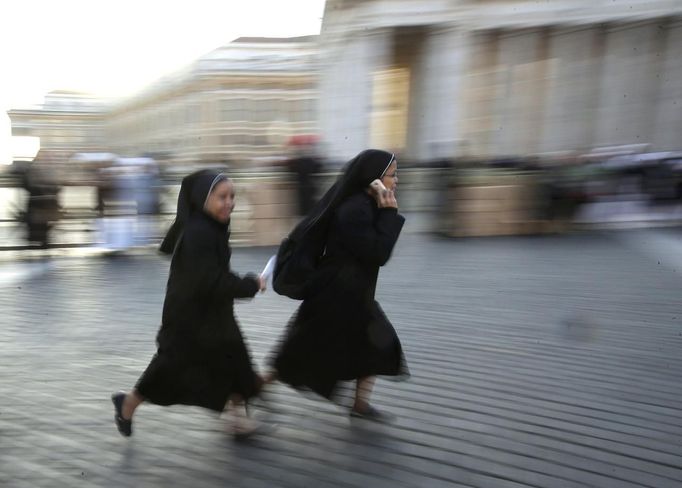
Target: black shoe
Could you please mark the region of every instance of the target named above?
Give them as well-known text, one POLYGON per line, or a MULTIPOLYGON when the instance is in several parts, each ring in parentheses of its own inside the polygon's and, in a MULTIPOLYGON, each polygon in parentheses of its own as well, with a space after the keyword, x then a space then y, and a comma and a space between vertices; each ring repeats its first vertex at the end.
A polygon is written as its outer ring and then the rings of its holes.
POLYGON ((367 420, 380 423, 390 423, 397 419, 395 415, 388 412, 378 410, 369 404, 366 409, 362 410, 358 410, 354 408, 350 410, 350 417, 355 418, 367 420))
POLYGON ((119 392, 112 395, 111 398, 115 408, 115 415, 114 417, 117 428, 121 435, 125 437, 128 437, 132 435, 132 419, 124 419, 122 413, 123 403, 126 397, 126 392, 119 392))

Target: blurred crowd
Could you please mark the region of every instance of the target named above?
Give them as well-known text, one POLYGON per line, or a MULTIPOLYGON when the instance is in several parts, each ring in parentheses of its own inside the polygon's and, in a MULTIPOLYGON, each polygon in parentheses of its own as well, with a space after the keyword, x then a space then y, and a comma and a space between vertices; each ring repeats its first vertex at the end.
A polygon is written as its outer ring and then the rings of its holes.
MULTIPOLYGON (((682 202, 682 152, 644 152, 638 147, 603 148, 584 154, 560 154, 540 157, 485 159, 470 157, 440 158, 425 162, 412 162, 399 157, 401 181, 398 193, 399 202, 408 206, 418 192, 428 192, 433 196, 428 206, 418 209, 431 211, 435 217, 432 231, 457 236, 450 230, 462 225, 462 197, 468 188, 485 185, 499 185, 522 181, 526 215, 517 218, 543 223, 545 227, 533 227, 537 231, 563 232, 570 229, 575 218, 586 204, 637 202, 638 207, 652 210, 675 207, 682 202), (429 175, 416 189, 414 177, 420 171, 429 175)), ((89 214, 95 223, 93 242, 113 252, 156 242, 163 231, 159 216, 162 212, 162 194, 167 187, 176 185, 183 173, 171 165, 162 165, 151 157, 126 158, 107 153, 79 154, 73 156, 66 165, 56 165, 49 155, 41 151, 32 162, 14 166, 14 179, 25 191, 25 204, 16 214, 16 220, 25 225, 25 238, 30 245, 49 247, 50 231, 66 214, 60 204, 60 192, 65 184, 93 187, 97 195, 89 214)), ((343 163, 325 160, 320 142, 313 136, 298 136, 290 141, 282 157, 268 162, 268 169, 286 180, 292 191, 292 211, 297 218, 306 215, 343 163)))
POLYGON ((432 186, 438 191, 436 211, 441 218, 438 225, 445 226, 457 226, 457 211, 461 204, 463 189, 479 185, 518 185, 523 187, 527 220, 546 225, 533 227, 538 232, 560 232, 570 230, 573 222, 586 205, 608 207, 612 215, 622 209, 636 205, 643 213, 675 208, 682 202, 682 152, 637 152, 628 147, 598 149, 584 154, 561 154, 542 157, 485 159, 467 158, 439 159, 431 161, 427 166, 435 170, 437 175, 432 186))
POLYGON ((96 220, 96 243, 111 251, 124 250, 136 245, 149 244, 157 234, 157 217, 161 210, 160 199, 162 187, 158 165, 152 158, 122 158, 112 154, 101 153, 77 155, 69 162, 70 168, 55 163, 49 153, 40 151, 32 162, 16 166, 15 174, 26 195, 26 204, 16 215, 17 220, 25 225, 28 244, 46 248, 50 243, 50 231, 66 214, 60 202, 60 193, 65 185, 77 185, 93 187, 97 193, 92 212, 96 220))

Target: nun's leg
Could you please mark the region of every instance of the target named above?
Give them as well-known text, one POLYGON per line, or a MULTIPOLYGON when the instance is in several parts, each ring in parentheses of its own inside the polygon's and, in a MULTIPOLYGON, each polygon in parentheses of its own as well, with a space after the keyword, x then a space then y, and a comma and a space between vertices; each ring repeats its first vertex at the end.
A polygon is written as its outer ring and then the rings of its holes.
POLYGON ((353 409, 358 412, 365 412, 369 407, 369 402, 375 381, 375 377, 366 377, 357 379, 355 399, 353 409))
POLYGON ((394 421, 396 417, 391 413, 376 409, 370 404, 369 400, 376 377, 365 377, 357 380, 357 385, 355 402, 350 414, 351 417, 363 419, 375 422, 388 423, 394 421))
POLYGON ((143 397, 134 389, 130 392, 118 392, 113 394, 111 398, 114 405, 115 413, 114 419, 117 427, 122 436, 128 437, 132 435, 132 417, 136 408, 144 401, 143 397))
POLYGON ((132 419, 133 416, 136 409, 140 404, 144 402, 144 399, 135 388, 126 394, 125 399, 122 406, 122 416, 126 419, 132 419))

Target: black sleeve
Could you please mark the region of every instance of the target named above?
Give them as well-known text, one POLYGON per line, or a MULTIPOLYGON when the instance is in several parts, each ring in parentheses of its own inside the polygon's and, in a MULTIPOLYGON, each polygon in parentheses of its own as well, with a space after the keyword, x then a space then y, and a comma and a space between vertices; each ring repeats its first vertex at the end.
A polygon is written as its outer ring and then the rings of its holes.
POLYGON ((382 266, 387 262, 404 224, 404 217, 398 214, 397 209, 391 208, 380 208, 375 221, 374 209, 370 206, 372 202, 364 201, 350 201, 339 208, 338 220, 339 232, 343 246, 361 261, 371 265, 382 266))
POLYGON ((182 262, 184 287, 196 295, 207 296, 217 299, 222 297, 247 298, 255 296, 259 289, 259 283, 256 275, 251 274, 241 277, 230 271, 223 258, 218 253, 220 248, 216 238, 223 238, 214 233, 203 230, 192 229, 192 231, 184 234, 180 250, 182 262))

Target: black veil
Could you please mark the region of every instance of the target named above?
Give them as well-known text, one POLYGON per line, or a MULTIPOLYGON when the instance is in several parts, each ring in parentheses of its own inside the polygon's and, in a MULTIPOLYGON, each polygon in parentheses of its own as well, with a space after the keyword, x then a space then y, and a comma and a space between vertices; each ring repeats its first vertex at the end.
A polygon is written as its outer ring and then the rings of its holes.
POLYGON ((193 212, 202 211, 209 193, 218 182, 229 179, 225 174, 215 170, 199 170, 183 178, 178 198, 176 217, 173 223, 167 232, 160 246, 160 251, 165 254, 172 254, 181 238, 183 232, 188 219, 193 212))

